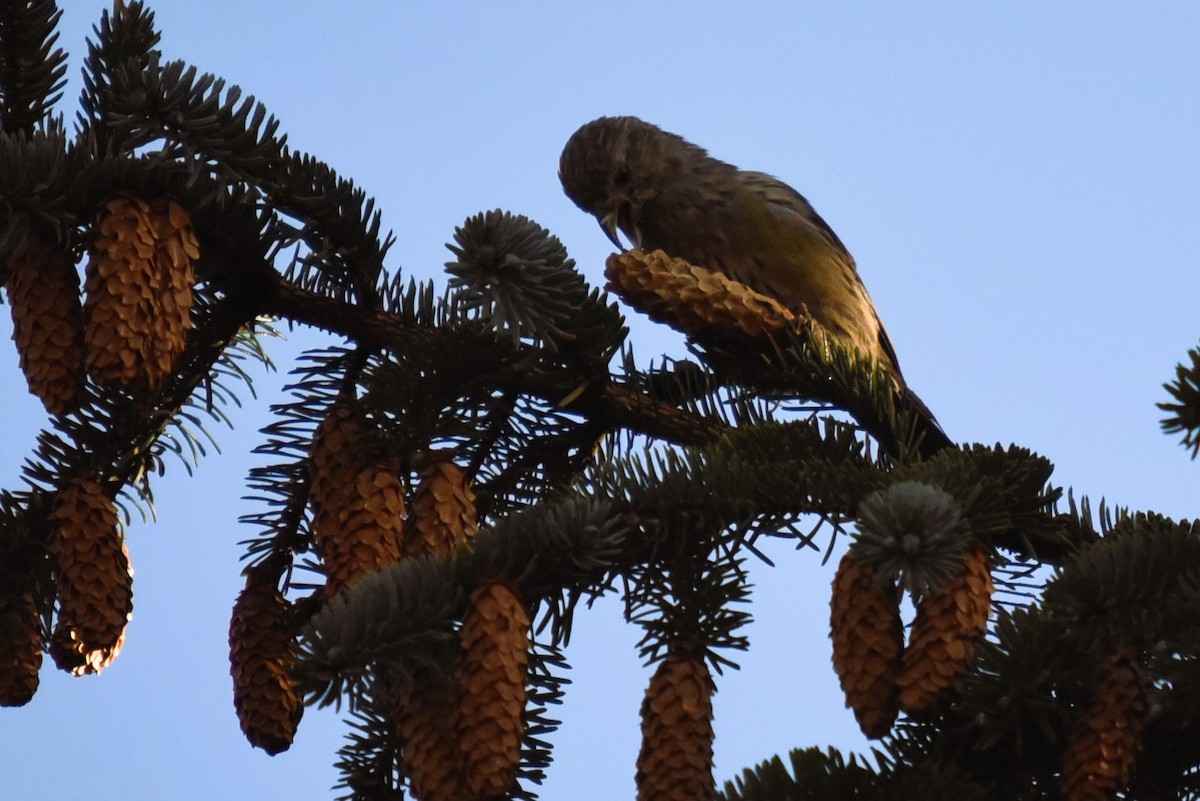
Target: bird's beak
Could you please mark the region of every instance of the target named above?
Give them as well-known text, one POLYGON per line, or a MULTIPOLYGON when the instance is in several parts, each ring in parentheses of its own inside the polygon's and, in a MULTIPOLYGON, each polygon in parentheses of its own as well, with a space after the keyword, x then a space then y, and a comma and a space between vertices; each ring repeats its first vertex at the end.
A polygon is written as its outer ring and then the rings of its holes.
POLYGON ((607 238, 623 253, 626 249, 618 235, 618 211, 615 210, 597 219, 599 224, 607 238))

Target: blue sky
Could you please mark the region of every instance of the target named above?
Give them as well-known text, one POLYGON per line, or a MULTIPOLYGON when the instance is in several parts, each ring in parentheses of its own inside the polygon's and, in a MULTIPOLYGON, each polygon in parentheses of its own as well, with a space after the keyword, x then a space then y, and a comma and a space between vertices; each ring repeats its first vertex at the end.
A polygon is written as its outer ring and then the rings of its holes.
MULTIPOLYGON (((234 2, 156 3, 164 53, 244 87, 279 117, 293 147, 316 154, 375 197, 397 239, 388 268, 440 281, 453 227, 474 212, 498 207, 529 215, 561 238, 586 275, 598 283, 609 243, 560 192, 555 169, 562 144, 577 126, 602 114, 636 114, 703 145, 719 158, 780 176, 805 194, 851 249, 896 344, 906 376, 957 441, 1027 445, 1055 461, 1055 481, 1097 499, 1180 517, 1195 517, 1198 465, 1159 430, 1161 385, 1200 333, 1196 310, 1200 256, 1200 103, 1200 4, 1091 2, 982 4, 640 3, 567 4, 234 2)), ((159 521, 127 531, 135 568, 135 613, 124 654, 99 678, 73 679, 46 664, 39 693, 26 708, 0 710, 0 797, 54 801, 281 797, 327 799, 344 727, 333 713, 309 710, 292 750, 273 759, 245 744, 233 713, 226 649, 228 614, 238 590, 243 481, 266 411, 299 349, 331 340, 303 330, 272 350, 282 373, 261 375, 261 398, 236 414, 237 431, 217 431, 224 449, 190 480, 178 466, 157 485, 159 521)), ((863 745, 831 672, 826 634, 830 567, 811 554, 775 549, 776 569, 757 568, 752 651, 717 684, 717 776, 802 744, 863 745)), ((647 677, 616 603, 580 615, 567 657, 574 666, 546 798, 632 798, 639 700, 647 677)), ((19 467, 45 417, 39 404, 25 396, 12 348, 0 348, 0 368, 12 380, 0 403, 10 424, 0 462, 4 486, 17 486, 19 467)), ((72 54, 64 114, 74 117, 85 38, 106 3, 70 0, 59 43, 72 54)), ((641 358, 679 350, 678 339, 641 320, 632 331, 641 358)))

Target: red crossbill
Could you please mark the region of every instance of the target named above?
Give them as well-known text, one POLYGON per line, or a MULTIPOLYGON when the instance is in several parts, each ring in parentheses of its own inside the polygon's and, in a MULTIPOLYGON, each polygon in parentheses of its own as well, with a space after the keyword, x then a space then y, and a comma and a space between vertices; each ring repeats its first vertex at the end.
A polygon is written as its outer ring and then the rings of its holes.
MULTIPOLYGON (((609 238, 619 247, 618 228, 637 247, 647 251, 659 249, 699 267, 716 271, 778 301, 797 314, 805 314, 847 344, 878 362, 903 390, 904 385, 896 353, 852 258, 844 244, 801 194, 783 182, 765 173, 743 170, 709 156, 704 149, 636 117, 604 117, 586 124, 573 134, 561 154, 559 175, 565 192, 578 207, 597 217, 609 238)), ((946 439, 918 399, 906 391, 933 425, 935 439, 946 439)))

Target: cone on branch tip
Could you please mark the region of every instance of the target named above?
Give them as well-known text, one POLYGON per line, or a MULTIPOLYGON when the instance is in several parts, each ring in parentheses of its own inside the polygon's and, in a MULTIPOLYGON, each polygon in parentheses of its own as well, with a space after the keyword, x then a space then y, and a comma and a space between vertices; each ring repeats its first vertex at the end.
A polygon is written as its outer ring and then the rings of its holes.
POLYGON ((779 302, 719 273, 700 268, 658 250, 647 253, 639 250, 611 254, 606 262, 607 289, 652 318, 688 335, 700 337, 732 334, 755 338, 779 332, 794 322, 796 316, 779 302))
POLYGON ((332 405, 326 416, 315 430, 309 456, 310 500, 316 514, 320 514, 325 507, 331 504, 345 506, 338 496, 347 493, 346 477, 360 468, 364 450, 369 446, 371 425, 352 401, 340 400, 332 405))
POLYGON ((463 761, 458 739, 459 709, 459 686, 456 675, 438 675, 423 673, 415 679, 412 686, 399 701, 393 715, 402 745, 402 759, 410 784, 412 797, 420 801, 467 801, 468 797, 464 786, 463 761))
POLYGON ((9 258, 7 290, 13 321, 13 338, 17 348, 20 365, 31 393, 40 399, 49 413, 62 416, 77 407, 84 380, 83 321, 79 279, 70 251, 43 234, 31 234, 24 252, 9 258))
POLYGON ((397 475, 386 466, 371 461, 370 424, 350 402, 342 401, 335 404, 315 432, 310 453, 310 498, 314 512, 312 523, 314 538, 323 558, 329 595, 334 595, 355 581, 401 559, 405 514, 404 487, 397 475))
POLYGON ((345 508, 327 507, 315 521, 317 540, 322 551, 327 581, 326 588, 330 595, 335 595, 347 586, 387 565, 400 561, 406 509, 403 484, 393 471, 379 464, 367 464, 359 469, 347 483, 351 492, 345 498, 345 508))
POLYGON ((154 206, 134 197, 116 197, 103 204, 95 215, 93 248, 86 268, 85 335, 88 371, 98 383, 132 388, 144 386, 155 391, 173 374, 176 364, 185 347, 191 312, 195 261, 200 253, 187 211, 173 201, 156 200, 154 206))
POLYGON ((405 551, 410 557, 431 554, 446 556, 454 553, 474 535, 477 529, 475 496, 469 479, 453 461, 447 458, 439 458, 432 461, 421 470, 413 505, 413 526, 407 537, 405 551))
POLYGON ((192 327, 191 315, 195 280, 195 262, 199 257, 199 246, 189 214, 181 205, 170 199, 158 199, 152 204, 150 218, 154 227, 155 241, 155 265, 160 286, 159 311, 154 321, 154 336, 152 342, 152 355, 158 362, 156 372, 163 377, 172 374, 186 348, 188 333, 192 327))
POLYGON ((77 675, 99 672, 115 659, 123 644, 126 625, 132 614, 132 571, 113 503, 95 481, 77 479, 67 482, 58 492, 50 517, 51 529, 47 543, 58 594, 58 617, 50 651, 58 666, 77 675))
POLYGON ((1061 790, 1063 801, 1107 801, 1128 786, 1142 743, 1142 735, 1148 710, 1146 677, 1135 650, 1122 647, 1107 658, 1089 703, 1080 710, 1073 726, 1064 755, 1061 779, 1061 790))
POLYGON ((864 734, 871 739, 881 738, 890 731, 898 713, 898 679, 904 642, 904 629, 899 610, 899 594, 893 582, 884 582, 876 571, 863 564, 852 548, 842 558, 833 581, 830 615, 830 627, 834 667, 846 698, 846 706, 852 710, 864 734))
POLYGON ((712 696, 716 688, 702 656, 687 654, 671 654, 659 665, 648 686, 641 709, 642 742, 637 762, 637 801, 691 801, 714 797, 713 758, 712 696))
POLYGON ((931 708, 943 693, 954 685, 973 660, 977 641, 985 635, 994 587, 990 570, 990 557, 982 544, 976 543, 968 547, 961 572, 947 581, 937 592, 920 599, 908 643, 903 653, 901 673, 898 679, 900 708, 914 714, 931 708))
POLYGON ((466 787, 473 798, 488 798, 505 794, 513 784, 519 764, 524 730, 524 711, 526 702, 530 620, 525 606, 515 588, 503 579, 484 582, 472 593, 460 634, 462 659, 458 674, 461 690, 459 737, 466 787))
POLYGON ((33 592, 19 591, 0 597, 0 706, 22 706, 32 699, 39 685, 39 672, 43 657, 43 636, 42 625, 33 592))
POLYGON ((235 708, 242 731, 250 743, 272 755, 287 750, 292 743, 303 712, 303 701, 294 676, 298 650, 295 638, 295 621, 292 606, 277 589, 273 575, 252 569, 248 574, 246 585, 236 600, 232 613, 229 634, 230 662, 235 708))
MULTIPOLYGON (((402 744, 402 757, 414 797, 420 801, 454 801, 467 798, 459 738, 459 711, 461 691, 458 674, 442 675, 423 671, 397 703, 394 718, 402 744)), ((475 497, 469 482, 460 468, 447 457, 436 457, 420 470, 420 480, 414 496, 412 518, 404 544, 405 557, 418 557, 429 554, 444 557, 453 555, 476 531, 475 497)))

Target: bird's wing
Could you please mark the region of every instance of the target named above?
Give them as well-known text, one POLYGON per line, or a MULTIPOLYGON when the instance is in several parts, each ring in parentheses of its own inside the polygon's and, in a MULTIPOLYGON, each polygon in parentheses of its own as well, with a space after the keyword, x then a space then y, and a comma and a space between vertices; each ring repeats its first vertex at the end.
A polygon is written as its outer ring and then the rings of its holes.
MULTIPOLYGON (((838 236, 800 193, 775 177, 759 172, 743 172, 744 184, 763 199, 768 212, 784 229, 792 231, 796 238, 792 252, 799 254, 807 250, 806 263, 815 256, 812 247, 816 242, 840 268, 849 268, 844 280, 851 280, 865 307, 864 313, 868 315, 877 331, 877 342, 879 350, 890 362, 897 378, 902 382, 897 354, 860 277, 854 259, 838 236)), ((816 285, 835 286, 838 280, 834 274, 817 275, 810 272, 806 279, 816 285)), ((824 310, 830 317, 824 320, 820 309, 809 309, 817 313, 818 321, 828 325, 837 321, 838 312, 832 308, 824 310)), ((868 348, 868 352, 875 353, 874 348, 868 348)))
POLYGON ((770 175, 761 172, 743 171, 747 184, 755 189, 766 201, 770 210, 777 215, 811 228, 843 255, 850 267, 856 271, 856 266, 853 258, 844 244, 833 230, 816 211, 803 195, 789 185, 770 175))

